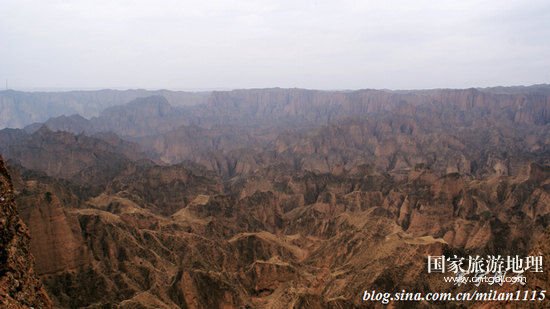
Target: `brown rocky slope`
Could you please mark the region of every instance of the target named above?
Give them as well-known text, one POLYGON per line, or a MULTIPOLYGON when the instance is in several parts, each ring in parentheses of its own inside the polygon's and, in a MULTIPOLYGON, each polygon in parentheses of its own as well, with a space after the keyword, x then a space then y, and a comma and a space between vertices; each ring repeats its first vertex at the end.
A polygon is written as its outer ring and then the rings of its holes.
POLYGON ((3 159, 0 156, 0 305, 3 308, 50 308, 52 304, 39 279, 34 270, 34 261, 31 252, 31 247, 29 241, 29 231, 27 227, 19 217, 14 201, 14 193, 10 177, 4 165, 3 159))
POLYGON ((456 288, 425 272, 426 255, 450 254, 527 254, 543 242, 550 218, 548 181, 550 170, 532 163, 527 174, 520 176, 498 176, 480 181, 455 173, 441 177, 429 170, 419 168, 408 173, 405 178, 373 173, 335 175, 310 173, 290 174, 281 168, 260 171, 253 176, 233 180, 221 188, 214 182, 209 184, 190 171, 177 167, 129 170, 101 195, 88 199, 82 199, 52 178, 26 172, 21 166, 14 172, 22 216, 38 239, 32 248, 43 261, 37 264, 37 269, 58 307, 119 306, 126 308, 241 308, 346 308, 363 306, 360 297, 363 289, 434 291, 448 291, 456 288), (181 205, 163 210, 164 205, 173 205, 170 198, 179 192, 181 205), (144 174, 148 175, 145 183, 127 181, 144 174), (57 222, 55 228, 43 228, 44 222, 57 222), (195 189, 196 180, 209 191, 195 189), (56 258, 56 265, 43 262, 56 258), (41 212, 34 205, 43 205, 41 212))

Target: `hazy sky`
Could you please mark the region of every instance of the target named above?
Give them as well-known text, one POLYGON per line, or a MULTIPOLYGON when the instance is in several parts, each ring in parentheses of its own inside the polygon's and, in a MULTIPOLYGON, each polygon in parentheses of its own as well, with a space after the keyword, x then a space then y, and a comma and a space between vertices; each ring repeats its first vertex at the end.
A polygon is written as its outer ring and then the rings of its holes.
POLYGON ((158 0, 154 1, 0 0, 0 67, 1 89, 7 78, 11 88, 126 88, 130 87, 182 89, 279 87, 298 87, 324 89, 385 88, 398 89, 532 84, 550 82, 550 1, 501 0, 485 1, 299 1, 182 1, 158 0))

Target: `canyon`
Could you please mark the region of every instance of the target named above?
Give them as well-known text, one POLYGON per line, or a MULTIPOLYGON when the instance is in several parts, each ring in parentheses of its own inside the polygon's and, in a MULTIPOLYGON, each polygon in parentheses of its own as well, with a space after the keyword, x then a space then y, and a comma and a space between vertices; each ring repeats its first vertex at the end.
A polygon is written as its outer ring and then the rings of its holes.
MULTIPOLYGON (((398 291, 467 291, 473 287, 443 283, 442 275, 425 272, 428 255, 542 255, 547 262, 550 252, 550 85, 514 87, 393 91, 385 90, 327 91, 276 88, 190 93, 165 91, 107 91, 47 94, 0 92, 1 111, 0 150, 9 171, 13 197, 7 209, 17 207, 18 215, 30 230, 20 247, 34 255, 34 270, 28 263, 17 266, 35 292, 27 301, 42 302, 42 307, 89 308, 356 308, 382 306, 361 301, 363 290, 398 291), (23 111, 43 102, 67 108, 37 117, 23 111)), ((394 303, 395 307, 497 307, 502 304, 438 303, 394 303)), ((541 290, 550 282, 549 272, 528 274, 528 287, 541 290)))

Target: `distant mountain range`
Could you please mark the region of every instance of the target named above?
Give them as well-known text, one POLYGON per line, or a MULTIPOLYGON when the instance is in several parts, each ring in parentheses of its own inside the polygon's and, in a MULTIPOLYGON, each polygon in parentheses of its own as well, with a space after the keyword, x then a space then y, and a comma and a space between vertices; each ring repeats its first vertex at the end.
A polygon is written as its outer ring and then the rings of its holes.
POLYGON ((52 117, 77 114, 87 118, 97 116, 100 112, 109 107, 124 104, 137 98, 160 94, 175 105, 191 105, 204 102, 208 93, 196 93, 161 90, 156 91, 138 90, 123 90, 74 91, 64 92, 25 92, 10 90, 0 91, 0 128, 21 128, 32 123, 45 121, 52 117))
POLYGON ((423 164, 442 172, 454 171, 474 175, 490 174, 496 167, 499 172, 514 175, 519 172, 519 158, 548 152, 548 124, 550 120, 550 88, 545 86, 505 89, 426 90, 401 92, 374 90, 345 91, 339 92, 296 89, 256 89, 202 94, 203 103, 183 101, 172 104, 165 96, 157 95, 134 99, 125 104, 106 108, 97 116, 86 119, 80 115, 60 116, 26 126, 23 131, 30 134, 44 126, 53 131, 61 131, 92 136, 96 134, 110 132, 140 145, 142 151, 157 161, 171 164, 189 161, 201 164, 226 176, 233 176, 246 171, 251 172, 260 166, 283 163, 298 168, 321 172, 350 171, 361 165, 371 165, 382 171, 398 170, 423 164))
MULTIPOLYGON (((216 101, 216 96, 223 96, 227 94, 234 96, 244 92, 253 93, 259 91, 266 91, 261 89, 253 90, 188 92, 164 90, 157 90, 153 91, 140 89, 132 90, 106 90, 75 91, 59 92, 29 92, 9 90, 0 91, 0 128, 22 128, 36 122, 43 122, 51 118, 61 116, 69 116, 77 114, 88 119, 96 116, 109 107, 124 105, 135 99, 151 96, 163 96, 173 107, 188 106, 201 104, 211 101, 216 101)), ((480 92, 499 94, 531 94, 548 95, 550 91, 550 85, 541 85, 507 87, 477 88, 480 92)), ((408 90, 406 91, 392 91, 396 93, 432 93, 440 90, 408 90)), ((312 92, 328 94, 335 91, 314 91, 312 92)), ((337 93, 345 93, 354 91, 343 91, 337 93)))

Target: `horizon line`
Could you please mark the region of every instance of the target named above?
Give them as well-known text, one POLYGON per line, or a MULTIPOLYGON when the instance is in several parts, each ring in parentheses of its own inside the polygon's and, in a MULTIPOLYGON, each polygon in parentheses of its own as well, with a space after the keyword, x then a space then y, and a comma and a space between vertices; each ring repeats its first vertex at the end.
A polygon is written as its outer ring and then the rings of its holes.
POLYGON ((268 87, 252 87, 248 88, 240 87, 231 88, 231 87, 181 88, 155 88, 133 87, 24 87, 16 89, 11 88, 0 90, 0 92, 6 92, 10 91, 36 93, 44 92, 49 93, 80 92, 107 91, 148 91, 152 92, 161 91, 184 92, 193 92, 197 93, 204 92, 247 90, 287 89, 296 89, 318 91, 339 91, 343 92, 367 90, 392 91, 407 91, 450 90, 481 89, 508 88, 550 87, 550 82, 546 83, 505 85, 500 85, 480 87, 445 87, 423 88, 347 88, 349 89, 342 88, 328 89, 300 87, 282 87, 278 86, 268 87))

